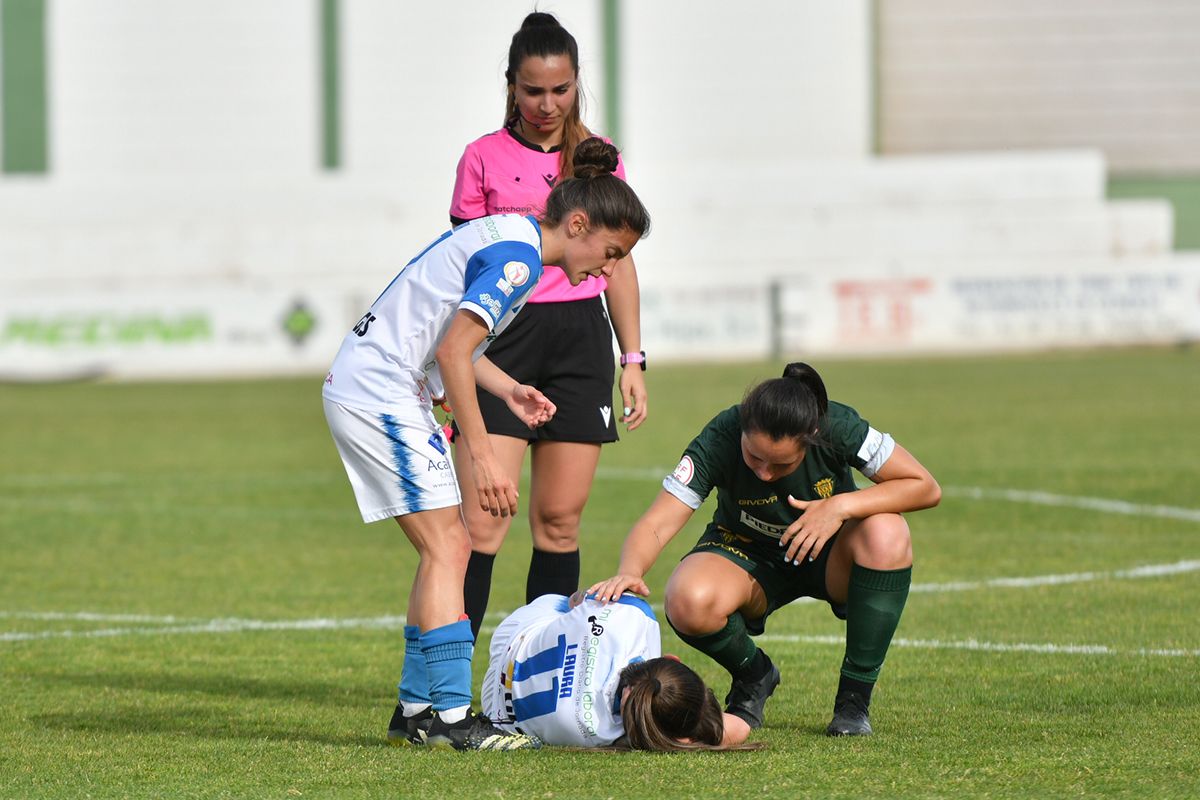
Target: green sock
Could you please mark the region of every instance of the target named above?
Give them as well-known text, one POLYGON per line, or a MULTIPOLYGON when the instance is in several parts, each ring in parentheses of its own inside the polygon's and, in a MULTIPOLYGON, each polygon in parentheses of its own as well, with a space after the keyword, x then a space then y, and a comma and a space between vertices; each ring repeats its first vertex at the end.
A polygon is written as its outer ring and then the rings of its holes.
POLYGON ((912 567, 896 570, 876 570, 853 564, 849 580, 847 606, 846 649, 841 672, 843 676, 868 683, 875 683, 904 608, 911 583, 912 567))
POLYGON ((755 665, 758 648, 748 634, 744 619, 740 613, 736 612, 727 618, 726 626, 715 632, 699 635, 682 634, 672 623, 672 628, 685 643, 709 656, 728 671, 736 678, 747 678, 755 665))

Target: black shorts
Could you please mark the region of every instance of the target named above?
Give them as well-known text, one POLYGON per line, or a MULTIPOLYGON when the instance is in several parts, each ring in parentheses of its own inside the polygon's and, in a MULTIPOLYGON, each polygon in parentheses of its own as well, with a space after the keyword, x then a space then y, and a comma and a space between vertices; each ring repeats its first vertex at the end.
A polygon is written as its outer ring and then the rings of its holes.
POLYGON ((478 389, 479 404, 488 432, 534 441, 541 440, 606 443, 618 440, 616 422, 622 411, 613 404, 613 387, 615 370, 611 325, 601 297, 578 301, 551 303, 527 303, 507 329, 488 346, 485 356, 519 382, 531 385, 543 392, 558 407, 555 416, 544 426, 532 431, 512 414, 504 402, 485 390, 478 389))
POLYGON ((777 542, 758 539, 736 534, 715 523, 711 523, 687 556, 693 553, 712 553, 724 557, 748 572, 762 587, 767 600, 767 609, 762 618, 756 620, 746 619, 747 630, 752 635, 763 634, 766 618, 777 609, 801 597, 809 597, 826 601, 837 618, 846 619, 845 604, 836 604, 830 599, 826 589, 825 575, 828 558, 838 534, 827 540, 819 556, 813 562, 803 561, 798 566, 783 560, 784 549, 777 542))

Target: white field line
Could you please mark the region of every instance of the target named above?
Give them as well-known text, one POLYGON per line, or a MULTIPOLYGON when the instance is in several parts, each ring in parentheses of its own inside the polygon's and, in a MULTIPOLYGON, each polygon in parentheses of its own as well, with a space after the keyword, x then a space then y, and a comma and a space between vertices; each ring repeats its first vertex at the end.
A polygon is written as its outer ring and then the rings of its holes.
POLYGON ((54 621, 128 622, 135 623, 160 624, 193 623, 202 621, 195 618, 130 614, 114 614, 94 612, 40 612, 0 611, 0 618, 49 620, 54 621))
MULTIPOLYGON (((58 630, 34 632, 0 632, 0 642, 58 638, 95 638, 132 635, 226 633, 249 631, 299 630, 324 630, 403 627, 405 616, 386 616, 363 618, 288 620, 261 620, 237 618, 191 619, 178 617, 90 612, 40 612, 0 611, 0 618, 58 621, 142 623, 154 627, 127 627, 84 630, 58 630)), ((1105 580, 1127 580, 1168 576, 1200 571, 1200 560, 1188 560, 1169 564, 1147 565, 1123 570, 1090 572, 941 583, 913 584, 910 593, 942 593, 994 588, 1027 588, 1105 580)), ((508 611, 494 611, 487 614, 488 619, 503 619, 508 611)), ((812 598, 800 598, 792 604, 818 602, 812 598)))
POLYGON ((368 618, 349 618, 335 619, 325 618, 275 621, 233 618, 216 619, 181 625, 157 625, 153 627, 135 627, 107 628, 81 631, 75 630, 0 633, 0 641, 23 641, 58 638, 100 638, 139 635, 239 633, 249 631, 380 629, 402 629, 405 624, 405 616, 381 616, 368 618))
POLYGON ((1185 560, 1169 564, 1147 565, 1122 570, 1100 571, 1021 577, 1005 577, 974 581, 915 584, 910 588, 910 593, 937 593, 994 588, 1030 588, 1039 586, 1058 585, 1106 580, 1124 580, 1168 576, 1200 571, 1200 560, 1185 560))
POLYGON ((943 493, 950 496, 982 500, 1002 500, 1014 502, 1067 507, 1124 515, 1158 517, 1200 522, 1200 509, 1179 508, 1174 506, 1137 504, 1113 499, 1078 496, 1059 495, 1046 492, 1011 489, 992 489, 977 487, 943 487, 943 493))
MULTIPOLYGON (((1165 505, 1149 505, 1105 498, 1053 494, 1048 492, 997 488, 943 486, 943 495, 978 500, 996 500, 1043 505, 1070 507, 1101 512, 1135 516, 1147 516, 1169 518, 1195 522, 1200 522, 1200 509, 1185 508, 1165 505)), ((609 468, 601 466, 597 469, 596 478, 612 480, 662 480, 671 472, 671 468, 609 468)))
MULTIPOLYGON (((231 618, 207 620, 189 620, 179 617, 79 612, 22 612, 0 611, 0 618, 142 623, 155 626, 95 629, 82 631, 0 632, 0 642, 56 638, 92 638, 120 636, 286 630, 327 630, 365 628, 393 629, 404 625, 404 617, 389 616, 369 618, 290 620, 271 621, 231 618)), ((1181 574, 1200 570, 1200 560, 1185 560, 1171 564, 1149 565, 1123 570, 1091 572, 912 585, 912 593, 935 593, 995 588, 1026 588, 1104 580, 1133 579, 1181 574)), ((1142 505, 1100 498, 1076 497, 1018 490, 947 487, 944 492, 953 496, 1074 507, 1110 513, 1164 517, 1200 522, 1200 510, 1158 505, 1142 505)), ((895 640, 901 646, 1004 651, 1114 653, 1138 653, 1156 655, 1197 655, 1200 651, 1176 650, 1114 650, 1103 645, 1071 646, 1026 644, 991 644, 972 641, 951 642, 895 640)), ((625 480, 657 480, 669 470, 658 468, 628 469, 599 467, 597 478, 625 480)), ((764 636, 765 640, 825 643, 826 639, 842 642, 838 637, 783 637, 764 636)), ((96 475, 102 483, 120 481, 119 474, 96 475)), ((505 612, 493 612, 488 618, 502 617, 505 612)), ((802 598, 794 602, 812 602, 812 598, 802 598)))
MULTIPOLYGON (((1048 643, 1005 643, 983 642, 974 639, 962 640, 930 640, 894 638, 891 647, 937 650, 957 650, 1002 653, 1028 653, 1058 655, 1123 655, 1173 657, 1200 657, 1200 649, 1124 648, 1116 648, 1105 645, 1063 645, 1048 643)), ((768 642, 818 644, 841 646, 845 644, 844 636, 825 635, 819 636, 765 634, 756 638, 768 642)))
MULTIPOLYGON (((359 619, 334 619, 269 621, 235 618, 202 619, 181 617, 91 612, 37 612, 0 610, 0 618, 90 622, 123 622, 172 627, 147 628, 145 632, 223 632, 237 630, 309 629, 331 629, 341 627, 388 627, 394 619, 404 620, 402 616, 389 616, 366 618, 371 624, 361 624, 359 619)), ((1122 570, 1089 572, 940 583, 918 583, 911 586, 910 593, 943 593, 995 588, 1026 588, 1107 580, 1126 580, 1169 576, 1200 571, 1200 560, 1186 560, 1168 564, 1148 565, 1122 570)), ((49 631, 42 634, 18 634, 23 639, 91 635, 118 635, 93 631, 49 631)), ((509 611, 492 611, 487 614, 488 619, 503 619, 509 611)), ((818 602, 812 598, 800 598, 793 603, 818 602)), ((4 637, 18 635, 0 633, 0 641, 9 640, 4 637)))
MULTIPOLYGON (((1072 508, 1132 516, 1146 516, 1200 522, 1200 509, 1161 505, 1140 504, 1105 498, 1053 494, 1049 492, 999 488, 943 486, 944 496, 978 500, 995 500, 1072 508)), ((0 488, 20 488, 59 489, 122 485, 142 478, 122 473, 103 472, 91 474, 61 475, 41 474, 0 476, 0 488)), ((208 484, 222 482, 239 484, 251 478, 278 486, 322 484, 332 479, 329 472, 310 470, 275 475, 225 476, 219 481, 212 479, 202 481, 208 484)), ((672 471, 670 467, 648 467, 636 468, 599 466, 596 473, 596 479, 620 481, 660 481, 672 471)), ((104 513, 108 507, 90 504, 86 499, 76 498, 73 503, 64 505, 61 499, 53 500, 56 510, 77 513, 104 513)), ((29 499, 0 498, 10 505, 29 504, 29 499)), ((232 513, 250 513, 250 509, 226 509, 232 513)), ((303 514, 311 516, 322 512, 315 510, 303 510, 303 514)))
MULTIPOLYGON (((85 631, 54 631, 0 634, 0 641, 23 641, 54 638, 100 638, 135 635, 230 633, 249 631, 373 629, 384 630, 400 630, 405 624, 405 618, 393 615, 369 618, 317 619, 282 621, 271 621, 240 619, 219 619, 200 624, 135 628, 114 628, 85 631)), ((1200 650, 1148 648, 1124 649, 1101 645, 1062 645, 1050 643, 993 643, 974 640, 920 640, 899 638, 892 641, 893 647, 935 650, 957 650, 1008 653, 1012 652, 1054 655, 1111 655, 1169 657, 1200 657, 1200 650)), ((760 639, 767 642, 796 643, 841 646, 845 641, 843 636, 762 635, 760 639)), ((495 629, 492 625, 481 632, 490 635, 495 629)))

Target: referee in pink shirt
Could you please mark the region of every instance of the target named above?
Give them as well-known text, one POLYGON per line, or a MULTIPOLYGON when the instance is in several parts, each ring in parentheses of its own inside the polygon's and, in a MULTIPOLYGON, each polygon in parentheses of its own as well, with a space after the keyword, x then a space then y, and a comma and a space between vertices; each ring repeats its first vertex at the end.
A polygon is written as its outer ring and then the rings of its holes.
MULTIPOLYGON (((617 420, 634 430, 646 419, 645 355, 641 348, 639 287, 633 259, 625 257, 610 278, 592 278, 572 287, 559 267, 549 265, 518 320, 489 346, 488 358, 520 382, 538 386, 559 409, 551 422, 533 432, 487 392, 479 392, 479 402, 495 455, 515 483, 519 480, 526 451, 532 444, 532 495, 528 503, 533 550, 526 586, 526 603, 545 594, 571 595, 579 586, 579 525, 600 456, 600 444, 617 440, 617 420), (614 360, 611 342, 614 330, 621 352, 620 407, 613 403, 614 360)), ((497 213, 536 214, 559 179, 571 176, 570 155, 581 141, 593 135, 582 122, 577 41, 551 14, 534 12, 527 16, 509 46, 505 127, 469 143, 458 165, 450 215, 453 224, 497 213)), ((508 532, 511 517, 490 515, 475 504, 465 504, 464 513, 473 546, 464 589, 465 608, 476 636, 487 608, 494 559, 508 532)), ((464 496, 473 496, 471 457, 466 447, 455 447, 455 462, 464 496)), ((624 179, 623 163, 614 173, 624 179)))

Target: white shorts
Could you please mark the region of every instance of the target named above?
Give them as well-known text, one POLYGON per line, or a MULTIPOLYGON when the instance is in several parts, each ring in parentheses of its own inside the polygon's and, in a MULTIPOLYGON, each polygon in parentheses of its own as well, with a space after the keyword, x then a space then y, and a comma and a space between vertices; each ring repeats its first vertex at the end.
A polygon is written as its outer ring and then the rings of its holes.
POLYGON ((400 409, 393 414, 364 411, 323 398, 326 419, 354 492, 364 523, 412 513, 460 505, 461 497, 447 443, 430 409, 416 406, 400 409))
POLYGON ((510 695, 504 685, 505 674, 510 669, 511 661, 508 652, 511 644, 515 644, 514 639, 539 621, 548 621, 559 617, 568 610, 569 599, 561 595, 544 595, 517 609, 500 623, 494 631, 490 642, 488 667, 480 689, 482 710, 498 727, 514 730, 514 719, 510 695))

